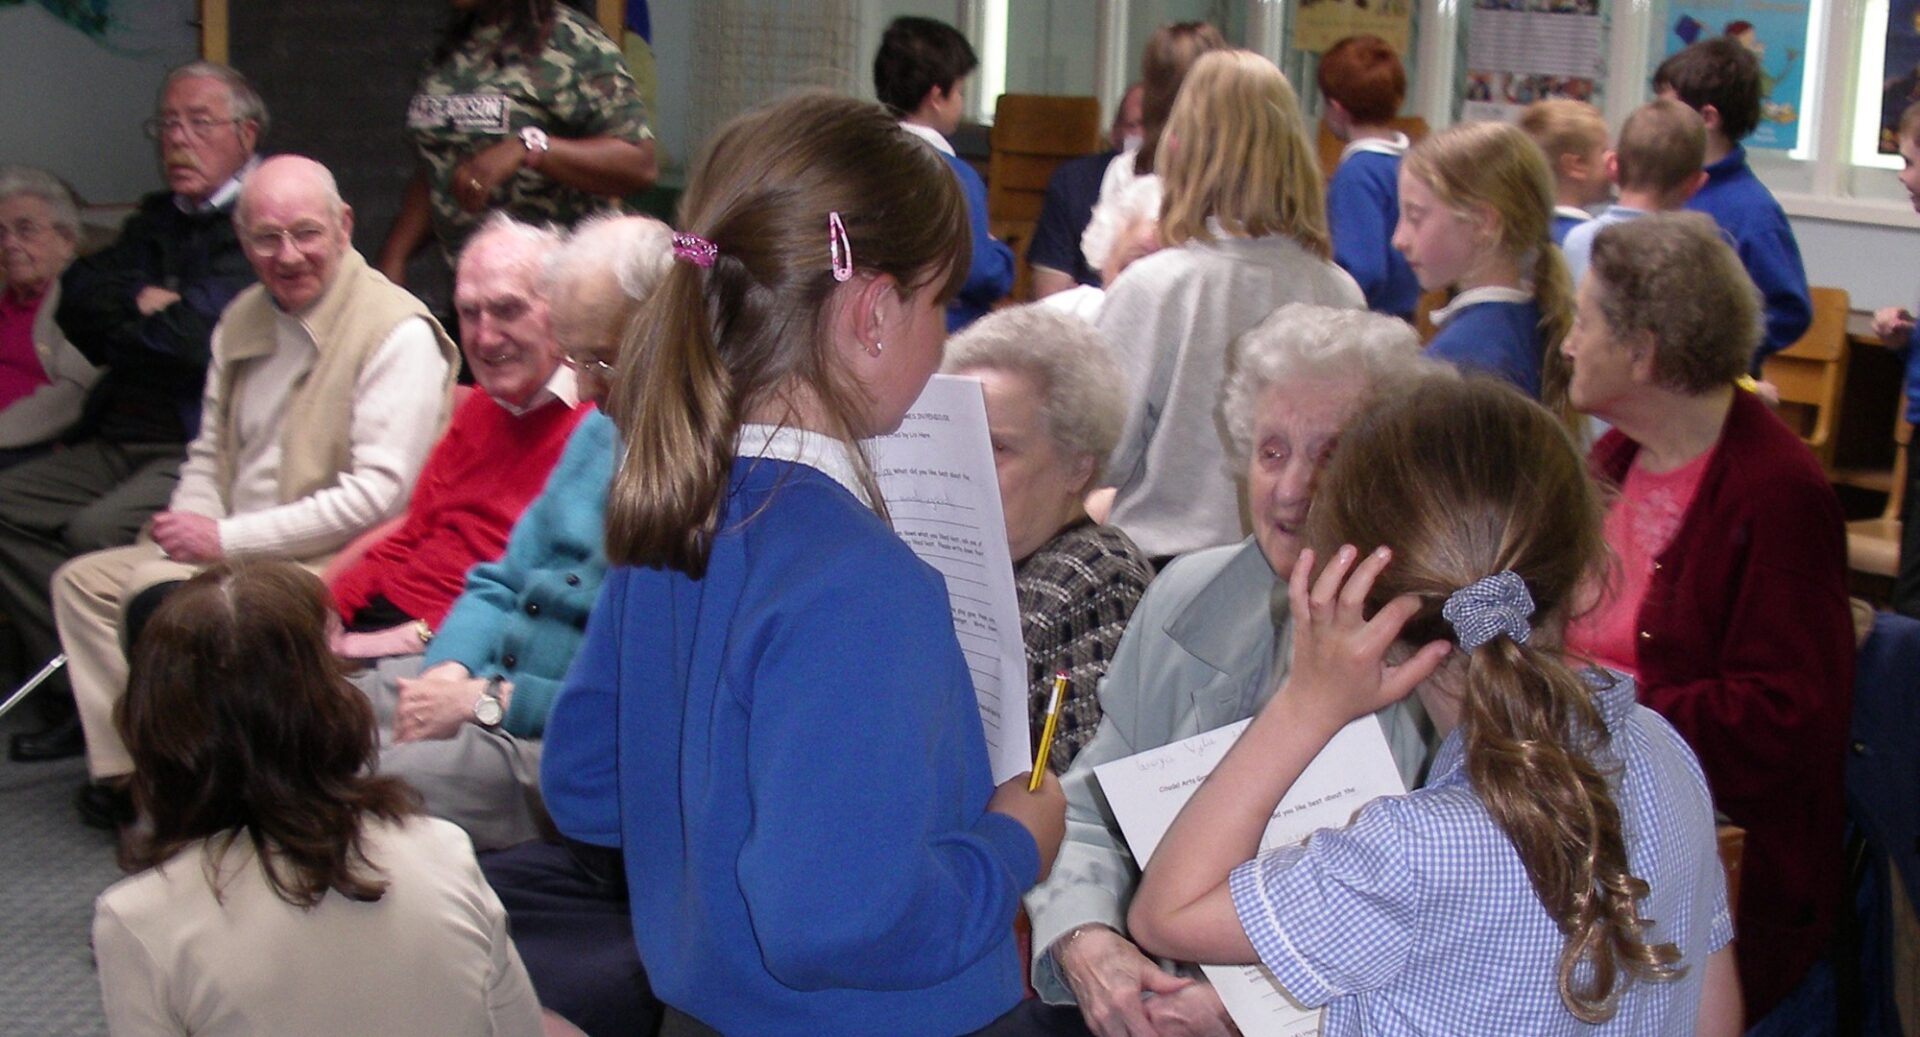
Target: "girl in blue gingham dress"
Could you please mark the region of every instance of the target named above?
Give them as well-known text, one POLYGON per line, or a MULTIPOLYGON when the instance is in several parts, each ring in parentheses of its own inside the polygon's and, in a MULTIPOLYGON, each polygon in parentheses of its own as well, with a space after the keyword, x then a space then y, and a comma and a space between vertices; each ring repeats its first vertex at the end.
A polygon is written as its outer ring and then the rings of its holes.
POLYGON ((1326 1009, 1321 1031, 1329 1037, 1488 1034, 1738 1034, 1740 1021, 1724 875, 1718 862, 1711 802, 1695 756, 1663 718, 1636 704, 1631 680, 1606 670, 1574 671, 1560 653, 1562 627, 1605 560, 1597 496, 1575 449, 1548 411, 1490 380, 1442 378, 1379 408, 1346 436, 1316 490, 1302 562, 1290 583, 1293 664, 1284 684, 1176 820, 1146 869, 1128 921, 1141 947, 1185 961, 1265 964, 1296 1002, 1326 1009), (1410 693, 1418 694, 1444 739, 1424 788, 1363 806, 1346 829, 1317 831, 1305 844, 1256 855, 1260 835, 1282 795, 1341 726, 1410 693))

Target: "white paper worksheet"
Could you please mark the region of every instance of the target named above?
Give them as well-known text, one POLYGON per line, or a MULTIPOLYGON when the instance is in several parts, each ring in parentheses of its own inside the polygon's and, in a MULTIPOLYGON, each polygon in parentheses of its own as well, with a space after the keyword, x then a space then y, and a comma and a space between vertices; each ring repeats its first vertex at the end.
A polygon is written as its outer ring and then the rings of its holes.
MULTIPOLYGON (((1280 801, 1262 837, 1260 849, 1297 845, 1317 829, 1344 827, 1361 807, 1377 797, 1406 791, 1379 723, 1372 715, 1355 720, 1340 731, 1314 759, 1280 801)), ((1137 861, 1144 867, 1183 806, 1250 722, 1243 721, 1094 768, 1096 777, 1137 861)), ((1311 1037, 1319 1032, 1320 1011, 1302 1008, 1291 1000, 1265 966, 1201 966, 1245 1037, 1311 1037)))
POLYGON ((941 572, 946 582, 956 633, 971 671, 983 723, 993 779, 997 784, 1028 770, 1033 762, 1028 720, 1027 662, 981 384, 975 379, 936 374, 912 406, 898 432, 867 441, 869 457, 895 529, 920 558, 941 572))

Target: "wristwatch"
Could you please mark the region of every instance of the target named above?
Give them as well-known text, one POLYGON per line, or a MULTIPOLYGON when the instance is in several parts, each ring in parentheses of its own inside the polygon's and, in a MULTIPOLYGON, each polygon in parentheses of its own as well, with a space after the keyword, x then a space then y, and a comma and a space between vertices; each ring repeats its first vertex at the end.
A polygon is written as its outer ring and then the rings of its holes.
POLYGON ((496 675, 488 681, 482 693, 476 700, 473 707, 473 718, 480 726, 490 729, 498 727, 504 717, 504 708, 497 693, 502 679, 496 675))
POLYGON ((548 136, 541 128, 530 126, 520 129, 518 136, 526 151, 525 164, 528 168, 537 168, 540 160, 550 149, 550 141, 548 136))

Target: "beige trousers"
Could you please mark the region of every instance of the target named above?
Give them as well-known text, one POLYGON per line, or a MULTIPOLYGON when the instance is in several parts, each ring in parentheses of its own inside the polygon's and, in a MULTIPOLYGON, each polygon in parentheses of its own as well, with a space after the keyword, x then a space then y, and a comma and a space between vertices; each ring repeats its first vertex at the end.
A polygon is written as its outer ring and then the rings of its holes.
POLYGON ((165 582, 189 579, 199 568, 167 559, 156 544, 144 539, 134 545, 89 553, 66 563, 55 572, 51 582, 52 603, 60 641, 68 659, 68 673, 84 731, 89 774, 98 781, 131 773, 134 765, 113 723, 113 709, 126 692, 129 663, 121 642, 122 607, 146 589, 165 582))

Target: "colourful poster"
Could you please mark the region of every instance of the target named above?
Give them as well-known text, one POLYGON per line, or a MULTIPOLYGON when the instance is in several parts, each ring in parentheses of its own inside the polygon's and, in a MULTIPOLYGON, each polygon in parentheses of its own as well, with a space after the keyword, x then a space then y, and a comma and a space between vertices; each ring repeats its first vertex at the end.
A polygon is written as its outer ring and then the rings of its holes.
POLYGON ((1398 53, 1404 56, 1408 51, 1412 0, 1301 0, 1292 22, 1292 48, 1320 54, 1345 37, 1360 34, 1371 34, 1382 38, 1398 53))
POLYGON ((1464 120, 1513 120, 1530 103, 1551 98, 1567 98, 1594 103, 1603 76, 1602 27, 1595 0, 1475 0, 1466 22, 1467 62, 1462 114, 1464 120))
POLYGON ((1894 155, 1898 150, 1896 132, 1901 115, 1909 105, 1920 102, 1920 0, 1890 0, 1885 54, 1883 87, 1880 102, 1879 152, 1894 155))
POLYGON ((1677 0, 1670 7, 1665 53, 1670 55, 1699 40, 1723 34, 1739 41, 1756 55, 1761 69, 1761 110, 1758 128, 1743 142, 1749 147, 1789 150, 1797 146, 1801 117, 1800 108, 1809 5, 1805 0, 1677 0))

